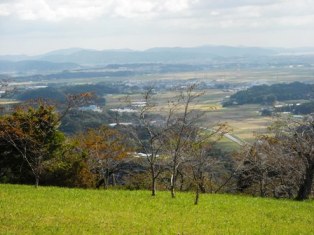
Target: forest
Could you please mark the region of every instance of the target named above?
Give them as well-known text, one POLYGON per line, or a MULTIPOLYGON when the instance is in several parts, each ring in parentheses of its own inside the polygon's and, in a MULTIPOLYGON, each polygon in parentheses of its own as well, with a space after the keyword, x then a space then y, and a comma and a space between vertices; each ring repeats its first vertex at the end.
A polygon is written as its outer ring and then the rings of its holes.
POLYGON ((299 82, 288 83, 288 84, 284 83, 280 84, 266 85, 254 86, 249 88, 245 90, 238 91, 238 92, 230 96, 230 98, 224 102, 224 106, 236 105, 247 104, 264 104, 270 105, 277 101, 298 100, 302 99, 305 100, 309 100, 314 98, 314 85, 310 84, 307 84, 299 82))

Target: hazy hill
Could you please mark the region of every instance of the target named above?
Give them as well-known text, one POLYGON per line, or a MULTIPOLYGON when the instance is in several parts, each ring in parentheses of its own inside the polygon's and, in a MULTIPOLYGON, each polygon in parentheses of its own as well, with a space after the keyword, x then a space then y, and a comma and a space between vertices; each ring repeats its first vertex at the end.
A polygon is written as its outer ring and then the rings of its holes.
POLYGON ((31 58, 31 56, 23 55, 0 55, 0 61, 15 61, 30 60, 31 58))
POLYGON ((128 49, 110 50, 93 50, 77 48, 72 48, 53 51, 48 53, 36 56, 26 56, 22 55, 10 56, 0 56, 0 60, 16 61, 27 60, 32 60, 47 61, 57 63, 73 63, 83 65, 96 65, 117 64, 140 63, 175 63, 198 64, 203 64, 210 63, 214 61, 224 61, 227 59, 241 59, 245 58, 251 61, 257 60, 258 61, 262 58, 273 58, 282 55, 288 56, 299 55, 305 55, 314 54, 314 48, 294 48, 290 49, 282 48, 270 48, 248 47, 215 46, 202 46, 200 47, 192 47, 188 48, 176 47, 161 47, 153 48, 143 51, 137 51, 128 49))
POLYGON ((39 59, 48 61, 59 62, 72 62, 80 64, 86 64, 90 65, 101 64, 124 63, 144 63, 142 62, 151 63, 203 63, 210 62, 214 59, 228 57, 262 56, 270 56, 275 54, 276 52, 270 49, 238 47, 212 46, 205 46, 207 47, 183 48, 154 48, 143 51, 121 50, 106 50, 102 51, 84 50, 79 50, 67 55, 55 53, 51 54, 51 53, 39 56, 39 59))
POLYGON ((76 69, 81 68, 81 66, 77 64, 73 63, 59 63, 43 61, 31 60, 26 60, 14 62, 15 61, 1 61, 0 59, 0 73, 39 73, 54 72, 66 70, 71 69, 76 69))

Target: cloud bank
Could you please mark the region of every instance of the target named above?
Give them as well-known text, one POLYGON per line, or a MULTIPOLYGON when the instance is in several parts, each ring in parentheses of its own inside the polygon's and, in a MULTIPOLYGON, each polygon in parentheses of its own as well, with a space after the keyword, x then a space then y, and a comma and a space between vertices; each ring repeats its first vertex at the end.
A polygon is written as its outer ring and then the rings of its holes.
POLYGON ((0 16, 14 16, 22 20, 37 20, 56 21, 60 21, 71 18, 89 20, 101 17, 123 17, 127 18, 146 17, 152 17, 167 13, 174 13, 183 11, 187 9, 197 2, 197 0, 132 0, 133 1, 125 0, 109 0, 105 1, 101 0, 66 0, 68 1, 60 0, 14 0, 0 3, 0 16))
POLYGON ((200 44, 231 44, 277 46, 293 46, 314 45, 314 0, 308 0, 131 0, 0 0, 0 45, 0 51, 7 51, 23 40, 20 46, 31 47, 33 42, 38 42, 38 47, 44 47, 44 43, 54 45, 54 47, 66 47, 70 45, 97 48, 128 47, 139 48, 155 46, 190 46, 200 44))
POLYGON ((276 25, 281 26, 300 26, 314 24, 314 1, 310 0, 236 0, 166 0, 105 0, 18 0, 8 0, 0 2, 0 17, 12 17, 24 21, 38 21, 57 22, 69 20, 96 20, 100 18, 127 18, 143 20, 143 18, 149 19, 176 18, 176 23, 181 18, 184 26, 199 27, 204 27, 204 25, 222 27, 226 28, 231 27, 268 27, 276 25), (189 19, 189 25, 186 24, 189 19))

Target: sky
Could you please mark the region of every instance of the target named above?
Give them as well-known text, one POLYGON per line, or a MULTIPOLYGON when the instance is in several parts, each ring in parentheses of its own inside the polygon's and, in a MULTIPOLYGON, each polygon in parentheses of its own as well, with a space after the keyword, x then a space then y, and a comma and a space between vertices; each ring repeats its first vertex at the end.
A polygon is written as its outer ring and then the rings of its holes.
POLYGON ((34 55, 58 49, 76 47, 101 50, 108 49, 126 49, 143 50, 154 47, 189 47, 209 45, 249 46, 270 47, 314 47, 314 0, 0 0, 0 54, 23 54, 34 55))

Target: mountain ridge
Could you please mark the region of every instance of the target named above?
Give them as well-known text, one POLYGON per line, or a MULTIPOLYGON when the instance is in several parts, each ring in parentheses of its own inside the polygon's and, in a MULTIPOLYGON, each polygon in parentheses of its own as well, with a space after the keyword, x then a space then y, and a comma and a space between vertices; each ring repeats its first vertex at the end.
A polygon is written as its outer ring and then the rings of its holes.
POLYGON ((284 55, 301 55, 314 54, 314 48, 277 48, 234 46, 216 46, 204 45, 206 46, 192 47, 156 47, 147 49, 142 51, 138 50, 124 49, 102 50, 98 50, 78 48, 71 48, 56 50, 36 56, 16 55, 8 55, 0 56, 0 60, 13 61, 29 61, 33 60, 50 62, 55 63, 72 63, 82 65, 92 66, 114 64, 137 63, 185 63, 190 64, 205 63, 209 63, 216 59, 220 60, 226 58, 249 58, 268 57, 284 55))

